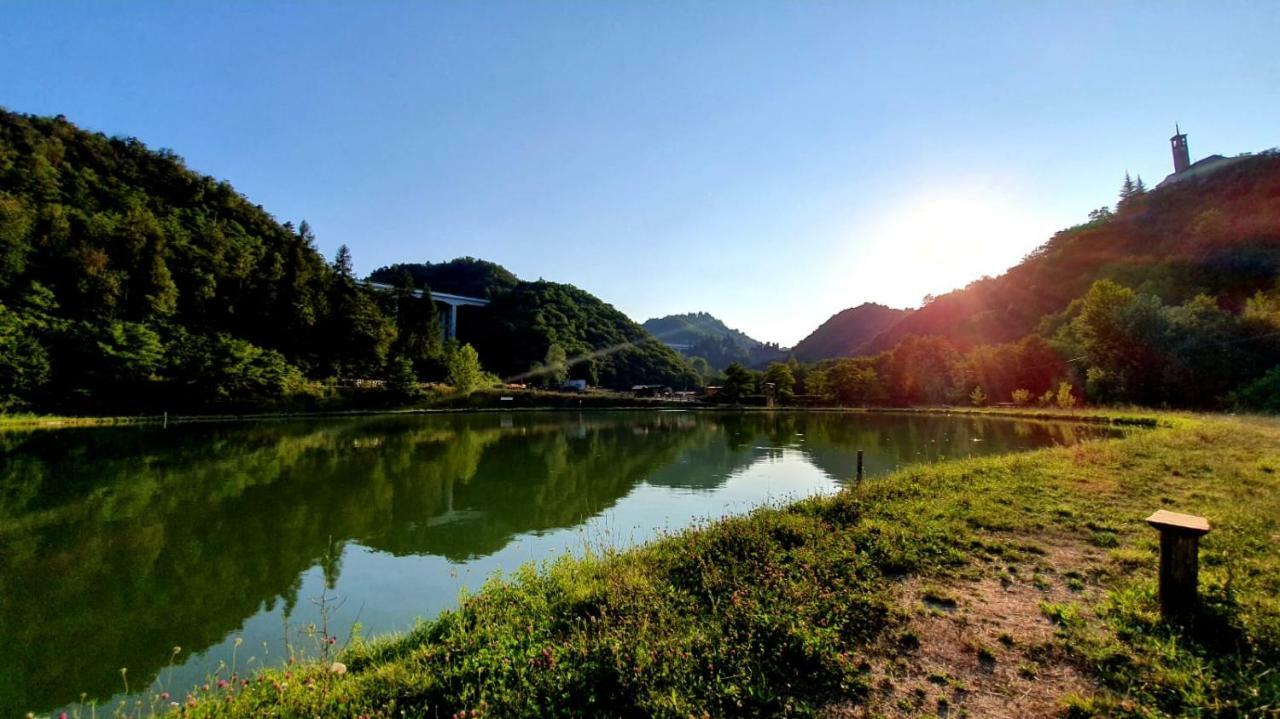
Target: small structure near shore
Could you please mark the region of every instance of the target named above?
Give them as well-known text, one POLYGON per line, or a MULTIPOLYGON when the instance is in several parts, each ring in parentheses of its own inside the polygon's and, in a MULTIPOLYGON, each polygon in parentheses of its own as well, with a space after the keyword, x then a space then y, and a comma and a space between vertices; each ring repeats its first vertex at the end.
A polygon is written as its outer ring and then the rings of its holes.
POLYGON ((1159 593, 1162 613, 1166 620, 1180 620, 1191 616, 1198 602, 1198 550, 1199 538, 1210 531, 1210 525, 1204 517, 1159 510, 1146 519, 1147 523, 1160 532, 1159 593))

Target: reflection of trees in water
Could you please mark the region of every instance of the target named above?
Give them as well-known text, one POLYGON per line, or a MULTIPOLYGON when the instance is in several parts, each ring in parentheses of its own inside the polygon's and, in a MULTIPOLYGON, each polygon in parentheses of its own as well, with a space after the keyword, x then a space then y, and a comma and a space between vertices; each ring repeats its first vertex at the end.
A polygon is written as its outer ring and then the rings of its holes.
POLYGON ((865 450, 865 470, 868 475, 884 473, 902 465, 1057 445, 1069 445, 1091 438, 1118 434, 1117 430, 1104 427, 1040 421, 1012 421, 1001 418, 925 415, 876 415, 857 422, 841 422, 839 416, 815 415, 805 416, 801 431, 805 432, 804 450, 814 464, 831 476, 841 480, 851 479, 856 471, 856 449, 865 450))
POLYGON ((156 671, 174 644, 197 649, 215 644, 266 604, 295 605, 303 571, 319 563, 332 586, 341 567, 330 542, 355 539, 396 554, 433 553, 459 559, 497 551, 515 534, 577 524, 615 502, 646 475, 672 459, 690 433, 666 430, 682 423, 675 419, 528 417, 503 430, 497 417, 460 415, 444 418, 383 418, 332 423, 270 423, 246 426, 221 425, 176 432, 137 429, 7 436, 0 478, 0 634, 21 650, 0 675, 0 716, 64 703, 84 690, 103 697, 117 690, 121 665, 139 679, 156 671), (631 430, 638 425, 657 429, 638 443, 631 430))

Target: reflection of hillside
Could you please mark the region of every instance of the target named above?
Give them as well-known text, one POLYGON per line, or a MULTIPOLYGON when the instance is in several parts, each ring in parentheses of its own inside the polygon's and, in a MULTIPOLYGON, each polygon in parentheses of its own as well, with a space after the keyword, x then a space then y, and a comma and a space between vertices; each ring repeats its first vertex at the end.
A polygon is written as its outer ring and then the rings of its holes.
POLYGON ((849 480, 856 474, 856 455, 849 450, 864 449, 864 470, 868 476, 888 472, 902 465, 1019 449, 1072 444, 1091 437, 1114 435, 1117 431, 1103 427, 1061 423, 961 416, 899 415, 889 422, 881 421, 848 422, 829 415, 808 415, 797 425, 806 438, 802 448, 812 463, 837 480, 849 480))
POLYGON ((687 443, 675 463, 668 464, 656 470, 646 480, 648 485, 676 489, 709 491, 724 485, 734 473, 758 461, 759 455, 755 448, 756 438, 762 434, 761 427, 770 415, 708 414, 703 417, 701 431, 689 435, 687 443))
MULTIPOLYGON (((140 430, 35 434, 10 444, 0 466, 0 578, 0 634, 20 651, 0 677, 0 716, 68 701, 70 688, 106 696, 119 686, 118 667, 127 666, 138 680, 157 669, 175 643, 197 649, 215 643, 267 604, 295 602, 300 574, 320 563, 331 541, 354 539, 395 554, 438 554, 458 559, 497 551, 515 534, 577 524, 613 503, 659 465, 669 462, 689 433, 660 431, 671 419, 652 424, 609 418, 580 421, 563 416, 525 418, 504 430, 495 416, 358 420, 336 424, 277 423, 169 433, 140 430)), ((324 567, 331 581, 339 567, 324 567)))
MULTIPOLYGON (((572 426, 556 432, 532 432, 504 435, 488 445, 465 483, 450 484, 440 502, 427 512, 424 508, 402 513, 417 518, 412 521, 395 521, 361 539, 365 545, 395 554, 437 554, 457 561, 490 554, 504 547, 515 535, 577 525, 615 504, 642 480, 670 462, 695 433, 667 431, 639 432, 647 427, 631 422, 621 425, 585 427, 572 426)), ((657 431, 661 426, 646 425, 657 431)))

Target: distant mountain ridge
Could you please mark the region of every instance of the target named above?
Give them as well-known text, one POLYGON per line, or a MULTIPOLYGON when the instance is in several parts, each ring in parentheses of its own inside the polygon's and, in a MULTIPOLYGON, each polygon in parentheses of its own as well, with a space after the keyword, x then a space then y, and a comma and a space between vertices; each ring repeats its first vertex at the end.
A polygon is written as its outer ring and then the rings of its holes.
POLYGON ((752 338, 739 330, 730 328, 722 321, 707 312, 688 313, 668 315, 660 318, 653 318, 645 321, 642 326, 661 341, 670 344, 694 344, 709 337, 715 338, 728 337, 744 348, 764 343, 752 338))
POLYGON ((689 357, 703 357, 713 368, 722 369, 735 362, 748 366, 761 366, 773 361, 781 361, 787 359, 788 351, 777 344, 759 341, 736 329, 729 328, 723 321, 706 312, 694 312, 649 319, 641 325, 662 342, 677 347, 682 354, 689 357))
POLYGON ((910 315, 911 310, 896 309, 875 303, 865 303, 856 307, 843 310, 830 318, 795 346, 791 354, 798 360, 804 362, 815 362, 825 359, 858 356, 880 334, 910 315))

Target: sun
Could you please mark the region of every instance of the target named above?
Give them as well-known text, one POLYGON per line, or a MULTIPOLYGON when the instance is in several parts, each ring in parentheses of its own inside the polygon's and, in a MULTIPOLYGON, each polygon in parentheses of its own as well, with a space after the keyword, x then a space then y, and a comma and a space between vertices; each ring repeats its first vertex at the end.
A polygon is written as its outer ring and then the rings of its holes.
POLYGON ((1045 221, 1029 213, 1007 197, 987 189, 958 187, 930 191, 898 201, 856 233, 849 259, 869 286, 868 297, 884 297, 889 304, 915 306, 926 294, 940 294, 965 285, 978 278, 1003 272, 1048 238, 1045 221))

